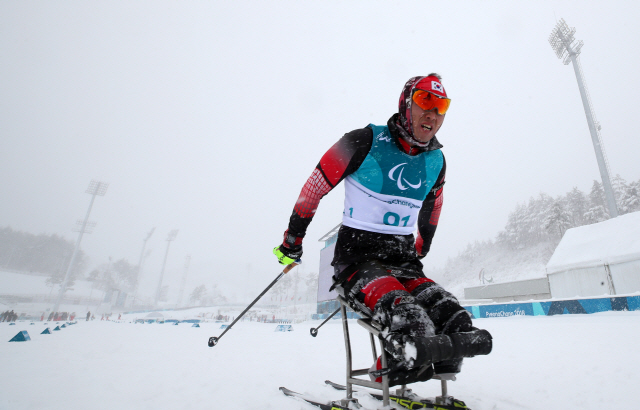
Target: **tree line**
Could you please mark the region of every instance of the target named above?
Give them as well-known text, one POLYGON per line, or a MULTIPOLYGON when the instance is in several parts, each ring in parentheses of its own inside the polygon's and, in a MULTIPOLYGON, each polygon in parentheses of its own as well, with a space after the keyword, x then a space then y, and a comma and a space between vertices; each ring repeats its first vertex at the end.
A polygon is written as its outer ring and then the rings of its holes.
MULTIPOLYGON (((576 187, 566 194, 554 198, 544 193, 530 199, 528 203, 518 204, 515 210, 511 212, 504 230, 499 233, 496 239, 497 243, 512 249, 519 249, 546 241, 559 242, 566 230, 575 227, 601 222, 610 218, 602 184, 594 180, 590 191, 587 195, 576 187)), ((640 210, 640 180, 628 183, 619 175, 612 179, 614 194, 620 215, 640 210)))
POLYGON ((128 293, 134 292, 137 287, 139 267, 130 263, 124 258, 118 260, 114 262, 110 257, 109 262, 101 264, 91 271, 88 276, 88 280, 96 283, 98 288, 106 291, 113 290, 124 291, 128 293))
MULTIPOLYGON (((42 234, 36 235, 29 233, 14 230, 9 227, 2 227, 0 231, 0 265, 1 269, 49 275, 53 283, 61 283, 68 267, 75 245, 61 236, 54 234, 42 234)), ((86 269, 88 262, 88 258, 83 251, 79 250, 74 265, 71 270, 72 279, 82 274, 86 269)))
MULTIPOLYGON (((15 230, 9 227, 0 228, 0 268, 5 270, 49 276, 45 282, 50 286, 62 284, 76 244, 58 235, 54 234, 41 234, 37 235, 15 230)), ((137 279, 138 267, 129 263, 125 258, 114 261, 110 259, 109 263, 99 265, 89 273, 88 280, 96 282, 99 289, 110 290, 132 291, 137 286, 137 279)), ((89 259, 83 250, 79 250, 70 273, 69 287, 73 286, 76 279, 84 276, 84 272, 88 269, 89 259)))

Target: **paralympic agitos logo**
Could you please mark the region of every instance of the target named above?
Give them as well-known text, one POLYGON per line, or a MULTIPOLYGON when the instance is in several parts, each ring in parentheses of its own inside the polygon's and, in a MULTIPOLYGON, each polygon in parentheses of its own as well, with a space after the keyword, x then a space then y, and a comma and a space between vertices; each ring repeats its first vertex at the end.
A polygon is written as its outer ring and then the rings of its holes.
POLYGON ((414 189, 419 189, 422 183, 421 178, 417 184, 412 184, 404 178, 402 176, 404 169, 403 165, 405 165, 408 163, 402 163, 395 166, 389 171, 388 176, 392 181, 396 181, 398 189, 402 190, 406 190, 410 187, 414 189), (399 172, 396 179, 395 173, 399 168, 399 172), (409 186, 405 186, 405 184, 409 186))

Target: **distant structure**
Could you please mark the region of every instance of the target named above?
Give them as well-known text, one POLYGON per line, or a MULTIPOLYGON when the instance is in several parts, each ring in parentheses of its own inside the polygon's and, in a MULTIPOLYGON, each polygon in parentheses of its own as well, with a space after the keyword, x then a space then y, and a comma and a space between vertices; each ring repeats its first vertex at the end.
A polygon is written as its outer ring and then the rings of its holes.
POLYGON ((146 260, 145 254, 145 250, 147 242, 155 231, 155 227, 153 227, 148 233, 146 237, 143 241, 143 246, 141 251, 137 269, 137 273, 134 294, 132 304, 135 304, 137 299, 137 294, 139 287, 140 282, 142 275, 142 270, 145 258, 146 260))
POLYGON ((182 305, 182 300, 186 284, 191 257, 192 256, 188 255, 185 257, 185 261, 183 274, 180 288, 176 306, 179 307, 182 305))
POLYGON ((75 262, 81 241, 84 233, 90 233, 97 223, 88 221, 96 195, 97 196, 104 196, 110 184, 99 181, 92 180, 89 185, 89 186, 85 192, 92 195, 92 197, 87 212, 83 221, 77 221, 79 235, 75 245, 74 250, 63 281, 60 287, 60 290, 56 302, 52 311, 57 312, 65 292, 66 292, 70 276, 70 273, 75 262))
POLYGON ((595 151, 603 185, 610 217, 614 218, 618 216, 618 211, 609 175, 609 167, 600 133, 601 127, 597 121, 591 103, 589 94, 586 85, 584 83, 582 71, 578 58, 583 44, 582 40, 576 42, 574 36, 576 28, 569 28, 564 20, 560 19, 549 38, 549 42, 556 53, 558 59, 563 59, 563 63, 567 65, 572 61, 581 96, 591 136, 595 151))
POLYGON ((160 275, 157 289, 155 297, 155 305, 157 306, 159 301, 162 290, 162 283, 167 259, 170 245, 171 242, 175 240, 179 231, 176 229, 170 231, 168 235, 166 240, 167 242, 167 246, 160 275))

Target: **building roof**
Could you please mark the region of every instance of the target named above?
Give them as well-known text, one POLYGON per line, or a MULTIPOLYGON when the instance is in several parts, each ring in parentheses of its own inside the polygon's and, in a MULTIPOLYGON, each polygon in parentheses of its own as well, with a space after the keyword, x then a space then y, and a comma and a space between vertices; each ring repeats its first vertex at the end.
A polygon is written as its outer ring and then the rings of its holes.
POLYGON ((336 236, 339 230, 339 229, 342 225, 342 223, 340 223, 324 235, 318 240, 320 242, 327 241, 331 239, 336 236))
POLYGON ((578 227, 567 230, 546 267, 547 274, 573 269, 620 263, 636 260, 640 260, 640 212, 634 212, 595 224, 578 227))

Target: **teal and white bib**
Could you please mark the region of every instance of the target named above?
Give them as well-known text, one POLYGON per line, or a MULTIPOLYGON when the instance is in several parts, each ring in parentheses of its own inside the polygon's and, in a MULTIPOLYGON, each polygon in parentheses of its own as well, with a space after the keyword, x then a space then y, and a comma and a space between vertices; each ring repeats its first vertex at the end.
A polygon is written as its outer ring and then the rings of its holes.
POLYGON ((390 134, 387 126, 370 125, 373 131, 373 141, 371 149, 364 161, 357 171, 345 178, 345 207, 343 215, 343 224, 352 228, 381 233, 406 235, 414 232, 419 211, 425 198, 434 185, 443 165, 443 156, 440 150, 427 151, 412 157, 399 149, 390 134))

